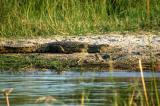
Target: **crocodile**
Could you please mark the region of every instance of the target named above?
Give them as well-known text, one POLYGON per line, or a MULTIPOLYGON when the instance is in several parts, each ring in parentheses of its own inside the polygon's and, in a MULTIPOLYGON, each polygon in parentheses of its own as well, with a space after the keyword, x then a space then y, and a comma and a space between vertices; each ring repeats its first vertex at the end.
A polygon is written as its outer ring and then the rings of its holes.
POLYGON ((25 45, 21 44, 8 44, 0 45, 0 53, 63 53, 67 54, 74 53, 105 53, 109 50, 110 46, 107 44, 93 45, 92 43, 92 45, 87 43, 81 42, 74 42, 64 41, 60 41, 58 42, 52 42, 41 44, 29 44, 25 45))
POLYGON ((64 42, 60 41, 62 42, 52 42, 44 44, 43 43, 39 49, 37 49, 37 52, 44 53, 44 52, 47 53, 66 53, 66 54, 79 52, 79 53, 83 52, 87 52, 88 45, 87 43, 75 42, 64 42))

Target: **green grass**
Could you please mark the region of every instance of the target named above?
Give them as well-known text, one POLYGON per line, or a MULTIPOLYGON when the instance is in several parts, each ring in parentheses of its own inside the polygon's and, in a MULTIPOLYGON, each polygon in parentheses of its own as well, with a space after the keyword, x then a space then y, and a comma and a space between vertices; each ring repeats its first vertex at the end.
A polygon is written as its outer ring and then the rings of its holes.
POLYGON ((108 32, 117 31, 132 31, 147 30, 145 31, 154 30, 158 30, 160 27, 160 0, 150 0, 149 7, 145 0, 0 0, 0 37, 25 37, 40 36, 63 35, 68 35, 91 34, 100 34, 108 32))
POLYGON ((65 61, 61 62, 61 61, 55 58, 49 59, 48 59, 41 57, 40 59, 39 54, 25 55, 26 54, 22 55, 8 54, 1 54, 0 57, 0 70, 3 71, 9 70, 12 71, 22 71, 31 70, 29 69, 33 70, 34 68, 36 69, 40 69, 44 70, 49 69, 53 69, 57 71, 63 71, 65 69, 66 71, 68 67, 69 69, 68 63, 71 63, 71 61, 65 61))

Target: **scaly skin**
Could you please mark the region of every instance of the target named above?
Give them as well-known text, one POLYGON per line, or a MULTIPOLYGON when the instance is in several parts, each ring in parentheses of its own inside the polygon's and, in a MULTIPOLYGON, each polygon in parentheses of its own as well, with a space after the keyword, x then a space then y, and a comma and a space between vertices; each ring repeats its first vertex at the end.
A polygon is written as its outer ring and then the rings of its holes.
POLYGON ((109 46, 108 44, 96 45, 90 45, 86 43, 76 42, 50 42, 52 43, 39 44, 24 46, 20 44, 18 45, 1 45, 0 48, 0 53, 64 53, 68 54, 73 53, 88 53, 86 52, 91 53, 106 53, 108 50, 109 46))

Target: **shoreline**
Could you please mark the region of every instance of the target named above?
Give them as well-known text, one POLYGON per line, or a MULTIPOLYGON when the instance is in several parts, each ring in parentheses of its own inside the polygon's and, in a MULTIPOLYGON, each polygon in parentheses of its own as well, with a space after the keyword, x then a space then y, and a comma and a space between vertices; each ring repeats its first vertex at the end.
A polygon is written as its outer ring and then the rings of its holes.
MULTIPOLYGON (((9 69, 7 66, 2 66, 5 64, 10 61, 10 58, 14 59, 15 57, 15 60, 11 60, 15 65, 9 67, 11 67, 15 66, 22 63, 20 61, 16 63, 16 60, 20 57, 18 56, 22 57, 22 61, 23 65, 27 66, 27 64, 31 64, 29 60, 32 60, 33 55, 35 59, 40 60, 41 60, 41 64, 46 63, 51 64, 48 62, 56 61, 56 63, 52 63, 53 67, 48 66, 42 65, 43 67, 42 68, 52 68, 52 69, 60 67, 62 68, 83 67, 90 66, 87 68, 95 67, 98 69, 111 70, 112 67, 114 71, 115 70, 124 70, 137 71, 139 70, 138 65, 138 59, 142 60, 144 70, 151 70, 160 71, 160 36, 158 35, 140 35, 134 36, 122 35, 118 35, 114 35, 106 36, 108 35, 93 36, 77 36, 57 37, 50 39, 52 38, 27 39, 9 40, 5 40, 2 42, 0 42, 0 57, 1 57, 0 61, 2 65, 0 69, 2 70, 9 69), (35 49, 35 47, 39 49, 39 47, 43 48, 44 49, 39 52, 38 53, 35 49), (51 51, 47 51, 46 52, 46 48, 48 50, 48 46, 52 45, 51 51), (56 50, 58 44, 58 52, 53 51, 54 48, 55 50, 55 43, 56 45, 56 50), (61 63, 62 61, 61 66, 58 66, 60 61, 61 63), (46 60, 49 56, 51 60, 46 60), (29 51, 25 49, 30 47, 29 51), (28 57, 28 62, 26 62, 26 57, 27 59, 28 57), (8 52, 2 52, 6 50, 8 52), (79 50, 79 49, 83 49, 84 50, 79 50), (59 51, 59 47, 61 48, 59 51)), ((41 68, 34 64, 36 60, 32 63, 33 67, 29 66, 29 68, 41 68)), ((23 69, 24 67, 19 68, 23 69)), ((11 70, 14 68, 10 68, 11 70)))

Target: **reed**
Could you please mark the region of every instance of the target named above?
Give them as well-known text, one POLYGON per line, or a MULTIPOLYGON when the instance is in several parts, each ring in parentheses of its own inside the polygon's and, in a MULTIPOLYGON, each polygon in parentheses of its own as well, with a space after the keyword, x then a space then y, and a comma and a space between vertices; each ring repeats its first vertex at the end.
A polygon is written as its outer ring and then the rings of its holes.
POLYGON ((147 12, 147 15, 149 18, 150 14, 150 0, 146 0, 146 6, 147 10, 146 8, 147 12))
POLYGON ((153 86, 155 87, 153 88, 155 91, 156 98, 157 104, 159 106, 160 105, 160 101, 158 89, 157 84, 156 78, 155 77, 153 83, 155 84, 153 86))
POLYGON ((145 97, 146 101, 146 105, 149 106, 149 102, 148 101, 149 99, 148 98, 146 86, 144 78, 142 64, 141 59, 139 59, 139 66, 141 74, 141 79, 143 87, 145 97))
POLYGON ((82 91, 82 92, 81 96, 82 94, 81 99, 81 105, 79 106, 86 106, 84 105, 85 95, 85 91, 82 91))
POLYGON ((10 106, 9 97, 10 94, 13 90, 13 88, 6 88, 8 89, 4 89, 3 92, 6 99, 6 106, 10 106))
MULTIPOLYGON (((155 76, 153 72, 153 77, 152 75, 153 80, 150 82, 146 84, 144 76, 143 68, 142 64, 142 60, 140 59, 139 59, 138 63, 140 70, 140 72, 141 76, 139 81, 139 79, 135 79, 134 83, 130 86, 129 86, 127 90, 126 88, 124 92, 123 90, 121 91, 122 90, 117 91, 119 92, 115 91, 115 95, 113 97, 113 101, 112 105, 117 106, 158 106, 160 105, 159 92, 157 86, 158 84, 155 76), (130 95, 125 95, 126 93, 126 92, 130 95), (124 99, 127 98, 129 99, 124 99), (142 83, 139 83, 140 82, 142 83)), ((113 81, 114 83, 114 80, 113 81)))
POLYGON ((133 91, 130 98, 129 99, 129 106, 132 106, 133 105, 133 101, 135 93, 135 90, 133 90, 133 91))
POLYGON ((159 28, 160 16, 159 11, 160 13, 160 1, 154 0, 155 1, 145 0, 132 1, 124 0, 11 0, 13 1, 5 0, 0 0, 0 37, 21 37, 50 36, 58 34, 61 35, 68 35, 73 34, 71 35, 90 34, 101 34, 113 31, 133 31, 146 30, 150 29, 153 30, 159 28), (151 17, 152 18, 148 18, 148 16, 151 17))
POLYGON ((109 68, 110 73, 111 71, 112 73, 114 69, 113 64, 112 56, 108 62, 109 68))

